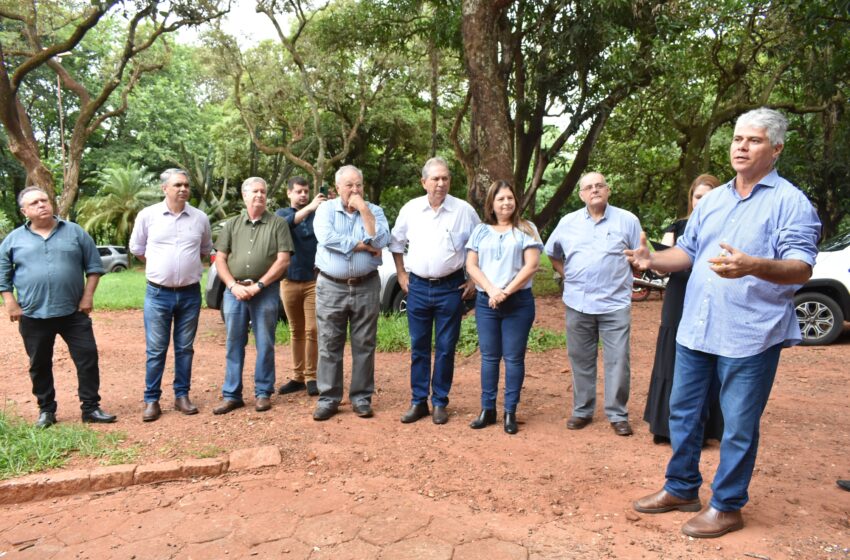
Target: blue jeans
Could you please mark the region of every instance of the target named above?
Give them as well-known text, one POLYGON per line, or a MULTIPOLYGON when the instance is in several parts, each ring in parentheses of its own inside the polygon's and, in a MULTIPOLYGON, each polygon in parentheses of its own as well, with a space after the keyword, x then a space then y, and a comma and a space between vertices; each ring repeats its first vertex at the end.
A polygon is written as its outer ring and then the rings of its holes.
POLYGON ((176 398, 187 396, 190 390, 193 355, 193 345, 197 329, 201 304, 200 288, 178 292, 160 289, 147 284, 144 305, 144 320, 146 343, 146 370, 144 402, 154 402, 159 400, 162 392, 160 388, 163 375, 173 322, 174 370, 173 390, 176 398))
POLYGON ((410 273, 409 290, 407 300, 407 314, 411 344, 411 380, 412 404, 416 405, 427 401, 430 393, 433 406, 447 406, 453 378, 455 351, 459 336, 464 307, 461 286, 465 281, 463 273, 458 271, 453 276, 435 284, 410 273), (431 353, 432 335, 435 331, 433 374, 431 370, 431 353))
POLYGON ((720 459, 712 486, 711 506, 720 511, 738 511, 748 502, 748 488, 753 472, 759 440, 759 424, 773 384, 782 344, 776 345, 755 356, 740 358, 729 358, 692 350, 677 344, 675 372, 670 404, 670 432, 673 453, 667 468, 665 490, 682 499, 696 499, 702 480, 699 470, 704 424, 708 414, 709 398, 712 382, 720 384, 720 404, 725 423, 720 449, 720 459))
POLYGON ((495 309, 488 307, 489 297, 485 292, 478 291, 476 302, 476 319, 481 357, 481 382, 482 388, 481 405, 482 409, 495 409, 498 389, 500 362, 504 358, 505 370, 504 412, 515 413, 520 399, 520 394, 525 374, 525 365, 524 361, 529 333, 535 317, 535 306, 531 289, 524 289, 513 294, 495 309))
POLYGON ((228 289, 224 291, 223 307, 227 334, 226 347, 226 370, 222 393, 225 400, 241 402, 243 385, 242 381, 246 346, 248 341, 249 322, 254 334, 257 353, 254 371, 255 389, 255 398, 269 397, 274 393, 275 376, 274 343, 279 310, 279 282, 274 282, 267 286, 250 300, 242 301, 235 298, 228 289))

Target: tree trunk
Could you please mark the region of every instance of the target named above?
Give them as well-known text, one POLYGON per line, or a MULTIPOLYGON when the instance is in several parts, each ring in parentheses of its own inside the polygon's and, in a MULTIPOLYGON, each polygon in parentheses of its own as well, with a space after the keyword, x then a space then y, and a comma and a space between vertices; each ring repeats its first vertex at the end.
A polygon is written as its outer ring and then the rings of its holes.
POLYGON ((506 82, 500 70, 499 57, 499 24, 503 11, 510 3, 505 0, 464 0, 462 7, 463 12, 462 27, 466 70, 471 94, 471 113, 470 156, 473 173, 468 189, 468 198, 475 207, 482 209, 488 186, 495 180, 513 180, 513 151, 506 82))

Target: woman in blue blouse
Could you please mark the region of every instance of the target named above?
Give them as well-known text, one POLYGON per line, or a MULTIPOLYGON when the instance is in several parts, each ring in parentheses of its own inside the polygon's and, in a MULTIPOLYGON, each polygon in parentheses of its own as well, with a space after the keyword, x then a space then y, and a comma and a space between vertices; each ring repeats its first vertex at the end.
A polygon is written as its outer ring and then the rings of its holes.
POLYGON ((482 409, 479 416, 469 426, 474 429, 480 429, 496 423, 496 401, 498 389, 500 361, 505 360, 504 429, 508 434, 517 434, 516 410, 525 374, 524 361, 528 335, 535 316, 535 305, 531 290, 532 278, 539 266, 539 258, 543 245, 534 224, 520 218, 515 194, 510 184, 503 181, 496 181, 490 186, 485 201, 484 222, 476 227, 467 244, 466 271, 477 285, 476 314, 481 360, 482 409))

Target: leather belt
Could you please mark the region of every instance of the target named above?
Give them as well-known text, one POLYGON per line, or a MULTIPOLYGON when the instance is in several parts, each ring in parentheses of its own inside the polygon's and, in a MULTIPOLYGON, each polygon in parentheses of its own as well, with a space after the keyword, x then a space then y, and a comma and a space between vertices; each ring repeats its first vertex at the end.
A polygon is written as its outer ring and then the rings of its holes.
POLYGON ((147 283, 151 286, 158 289, 167 291, 176 292, 188 291, 189 290, 198 289, 200 284, 198 282, 188 285, 177 287, 170 287, 158 284, 148 280, 147 283))
POLYGON ((334 282, 351 286, 354 285, 358 285, 378 275, 378 271, 375 270, 366 274, 366 275, 344 279, 334 277, 320 271, 320 275, 334 282))
POLYGON ((419 280, 433 286, 448 282, 459 280, 465 280, 463 269, 459 269, 451 274, 438 278, 428 278, 422 277, 411 272, 410 276, 414 277, 419 280))
POLYGON ((233 280, 239 285, 245 286, 249 286, 255 283, 255 281, 251 279, 239 280, 233 280))

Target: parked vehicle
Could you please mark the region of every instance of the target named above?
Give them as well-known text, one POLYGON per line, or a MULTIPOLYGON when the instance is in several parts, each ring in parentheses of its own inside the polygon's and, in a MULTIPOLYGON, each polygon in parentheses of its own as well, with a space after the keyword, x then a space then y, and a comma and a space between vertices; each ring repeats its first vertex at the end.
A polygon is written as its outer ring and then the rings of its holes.
POLYGON ((632 301, 643 301, 649 298, 652 290, 656 290, 662 293, 666 290, 666 286, 669 279, 667 275, 661 276, 655 273, 651 270, 646 270, 641 273, 635 272, 631 298, 632 301))
POLYGON ((129 256, 126 248, 121 246, 108 245, 97 247, 104 269, 108 272, 121 272, 129 268, 129 256))
POLYGON ((801 329, 803 345, 827 345, 835 341, 844 330, 844 322, 850 319, 850 230, 822 243, 816 261, 812 275, 808 282, 797 291, 794 300, 797 318, 801 329))

